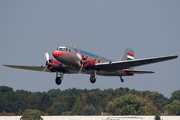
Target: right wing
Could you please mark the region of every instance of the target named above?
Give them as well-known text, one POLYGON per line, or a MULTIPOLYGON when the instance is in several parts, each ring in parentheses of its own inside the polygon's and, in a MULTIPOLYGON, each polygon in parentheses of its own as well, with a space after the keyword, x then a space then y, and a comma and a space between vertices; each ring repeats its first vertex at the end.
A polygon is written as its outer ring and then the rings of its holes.
MULTIPOLYGON (((4 66, 12 68, 22 69, 29 70, 38 71, 42 71, 47 67, 41 66, 26 66, 12 65, 2 65, 4 66)), ((52 72, 50 70, 46 69, 45 72, 52 72)))
MULTIPOLYGON (((37 71, 46 72, 51 72, 51 70, 47 69, 44 71, 43 70, 47 67, 41 66, 29 66, 15 65, 2 65, 4 66, 12 68, 20 69, 29 70, 37 71)), ((69 74, 73 74, 78 72, 78 69, 77 68, 65 66, 66 67, 62 67, 62 72, 65 73, 69 74)))
POLYGON ((119 70, 128 69, 132 67, 134 67, 150 64, 160 62, 169 60, 174 59, 178 57, 176 54, 175 56, 171 56, 159 57, 153 58, 139 59, 133 60, 117 61, 113 62, 97 63, 96 65, 98 69, 109 71, 115 71, 119 70))

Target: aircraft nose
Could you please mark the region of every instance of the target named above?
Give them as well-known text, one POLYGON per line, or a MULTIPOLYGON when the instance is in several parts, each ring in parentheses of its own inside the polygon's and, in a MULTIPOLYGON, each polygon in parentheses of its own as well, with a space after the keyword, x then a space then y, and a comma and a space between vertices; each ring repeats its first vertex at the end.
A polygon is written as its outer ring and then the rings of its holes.
POLYGON ((55 58, 59 57, 61 53, 58 51, 53 51, 52 54, 54 57, 55 58))

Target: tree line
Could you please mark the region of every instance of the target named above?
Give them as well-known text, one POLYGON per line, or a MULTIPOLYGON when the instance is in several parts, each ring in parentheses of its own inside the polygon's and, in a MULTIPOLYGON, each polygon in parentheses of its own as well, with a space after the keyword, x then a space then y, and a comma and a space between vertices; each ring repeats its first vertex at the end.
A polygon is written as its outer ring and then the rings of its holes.
POLYGON ((68 114, 75 115, 101 115, 101 113, 108 115, 154 115, 158 114, 165 115, 180 115, 180 90, 174 91, 169 99, 162 94, 158 92, 146 91, 137 91, 134 89, 130 90, 129 88, 118 88, 113 90, 112 88, 103 90, 97 89, 90 89, 92 90, 82 89, 84 90, 74 88, 70 89, 63 90, 57 89, 52 89, 46 92, 32 92, 23 90, 19 90, 13 91, 12 87, 4 86, 0 86, 0 115, 3 115, 3 113, 15 113, 15 115, 21 115, 25 114, 25 112, 29 111, 36 110, 43 115, 70 115, 68 114))

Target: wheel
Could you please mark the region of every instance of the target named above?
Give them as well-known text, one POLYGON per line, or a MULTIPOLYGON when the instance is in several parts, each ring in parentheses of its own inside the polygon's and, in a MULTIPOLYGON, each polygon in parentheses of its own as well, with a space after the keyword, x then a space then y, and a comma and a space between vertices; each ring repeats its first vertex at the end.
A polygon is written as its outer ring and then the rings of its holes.
POLYGON ((62 81, 62 77, 57 77, 55 81, 57 85, 60 85, 62 81))
POLYGON ((119 75, 121 82, 124 82, 124 80, 121 75, 120 77, 119 75))
POLYGON ((90 76, 90 81, 91 83, 95 83, 96 82, 96 78, 94 76, 90 76))

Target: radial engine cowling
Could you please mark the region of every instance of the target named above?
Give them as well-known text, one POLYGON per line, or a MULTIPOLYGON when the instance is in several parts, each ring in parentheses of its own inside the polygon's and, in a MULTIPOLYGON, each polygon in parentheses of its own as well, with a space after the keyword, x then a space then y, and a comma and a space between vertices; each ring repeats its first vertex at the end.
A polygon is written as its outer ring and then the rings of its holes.
POLYGON ((52 59, 48 59, 50 60, 46 62, 46 65, 47 69, 51 70, 51 72, 62 71, 63 70, 62 67, 62 63, 58 62, 59 61, 55 61, 52 59))
POLYGON ((92 69, 95 65, 95 61, 93 60, 87 60, 89 59, 85 57, 83 58, 82 59, 80 63, 82 67, 83 65, 83 69, 84 67, 87 71, 88 70, 92 69))

